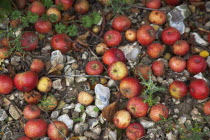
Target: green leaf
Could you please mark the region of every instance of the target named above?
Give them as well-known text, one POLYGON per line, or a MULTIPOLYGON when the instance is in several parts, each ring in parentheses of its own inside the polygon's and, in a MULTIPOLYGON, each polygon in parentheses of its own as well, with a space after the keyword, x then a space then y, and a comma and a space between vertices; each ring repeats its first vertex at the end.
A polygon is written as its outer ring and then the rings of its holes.
POLYGON ((93 24, 98 24, 101 19, 101 16, 99 12, 93 11, 95 12, 91 12, 93 13, 91 14, 93 19, 91 20, 93 20, 93 24))
POLYGON ((99 112, 99 108, 98 107, 94 107, 94 109, 93 109, 95 112, 99 112))
POLYGON ((26 17, 22 17, 21 20, 23 28, 24 27, 28 27, 29 25, 29 23, 26 17))
POLYGON ((49 14, 51 15, 47 15, 49 20, 52 22, 56 22, 58 17, 58 16, 54 14, 49 14))
POLYGON ((33 13, 29 11, 27 14, 27 18, 29 22, 29 23, 33 23, 37 22, 37 21, 39 17, 36 13, 33 13))
POLYGON ((80 107, 81 112, 82 111, 84 111, 84 107, 85 108, 82 104, 80 107))
POLYGON ((66 33, 70 36, 76 36, 78 33, 78 29, 76 25, 71 25, 67 27, 66 33))
POLYGON ((50 7, 54 4, 52 0, 43 0, 43 5, 48 8, 50 7))
POLYGON ((59 3, 59 4, 55 6, 60 10, 64 9, 63 8, 63 5, 59 3))
POLYGON ((59 23, 55 25, 55 29, 57 33, 64 33, 66 29, 66 26, 64 24, 60 23, 59 23))
POLYGON ((16 20, 19 18, 20 18, 21 14, 21 12, 17 10, 16 10, 12 12, 11 15, 11 19, 16 20))
POLYGON ((87 16, 83 16, 82 19, 82 25, 87 28, 89 28, 93 25, 93 21, 91 17, 86 15, 87 16))
POLYGON ((44 13, 41 17, 42 20, 47 20, 48 18, 49 17, 45 14, 44 13))

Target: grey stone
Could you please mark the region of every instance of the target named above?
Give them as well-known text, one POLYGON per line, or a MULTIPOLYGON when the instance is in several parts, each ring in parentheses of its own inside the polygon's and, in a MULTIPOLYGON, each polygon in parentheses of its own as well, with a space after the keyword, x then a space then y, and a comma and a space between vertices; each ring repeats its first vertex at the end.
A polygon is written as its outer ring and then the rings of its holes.
POLYGON ((58 79, 54 81, 53 80, 52 86, 53 88, 59 91, 64 91, 65 90, 65 86, 64 88, 62 84, 62 79, 58 79))
POLYGON ((93 130, 91 131, 97 134, 98 135, 100 135, 102 130, 100 125, 98 125, 90 130, 93 130))
POLYGON ((77 123, 74 127, 74 132, 77 134, 81 134, 85 132, 88 128, 88 124, 83 122, 79 122, 81 123, 77 123))
POLYGON ((210 56, 208 56, 206 61, 208 65, 209 69, 210 67, 210 56))
POLYGON ((44 138, 40 138, 40 140, 50 140, 50 138, 48 137, 42 137, 44 138))
POLYGON ((100 84, 97 84, 95 87, 95 95, 96 93, 95 105, 101 110, 107 106, 109 105, 110 94, 110 90, 109 88, 104 86, 100 84))
POLYGON ((75 106, 75 107, 74 111, 79 112, 81 112, 81 106, 83 106, 79 103, 78 102, 75 106))
MULTIPOLYGON (((82 76, 78 77, 76 77, 75 80, 77 83, 83 82, 87 81, 87 78, 82 76)), ((82 74, 81 73, 81 75, 82 75, 82 74)))
POLYGON ((60 112, 61 111, 56 110, 57 111, 53 111, 51 114, 51 118, 54 119, 55 119, 59 116, 60 112))
POLYGON ((117 86, 116 85, 116 81, 115 81, 112 79, 110 79, 107 84, 107 85, 109 88, 117 86))
POLYGON ((209 1, 205 3, 206 11, 209 12, 210 12, 210 1, 209 1))
POLYGON ((65 109, 69 109, 67 110, 75 108, 75 104, 73 103, 69 104, 67 104, 62 108, 65 109))
POLYGON ((88 52, 84 51, 82 55, 82 59, 85 60, 87 60, 88 56, 88 52))
POLYGON ((8 140, 8 138, 10 138, 13 134, 9 127, 7 127, 4 132, 2 139, 3 140, 8 140))
POLYGON ((187 118, 184 116, 183 116, 179 118, 178 121, 179 124, 184 124, 186 122, 187 118))
POLYGON ((95 140, 99 139, 100 137, 96 134, 95 133, 86 131, 84 134, 85 136, 95 140))
POLYGON ((85 111, 88 115, 95 118, 98 117, 98 113, 100 112, 96 111, 97 106, 93 105, 89 105, 89 107, 88 105, 85 111))
POLYGON ((98 119, 89 119, 88 121, 89 129, 91 129, 97 125, 98 125, 99 121, 98 119))
POLYGON ((22 111, 15 106, 11 105, 10 104, 9 112, 12 118, 16 120, 17 120, 21 117, 22 111))
POLYGON ((64 122, 70 130, 71 129, 73 128, 73 123, 74 123, 72 119, 70 119, 70 117, 66 114, 64 114, 60 116, 59 115, 58 120, 64 122))
MULTIPOLYGON (((64 67, 64 71, 65 75, 75 75, 75 71, 73 70, 72 69, 70 65, 68 65, 64 67)), ((70 86, 73 85, 74 81, 75 78, 70 76, 66 76, 68 77, 65 77, 66 81, 66 86, 70 86)))
POLYGON ((3 120, 7 119, 8 116, 5 110, 4 109, 0 109, 0 121, 5 121, 3 120))
POLYGON ((195 32, 190 34, 193 35, 196 43, 199 45, 203 46, 207 46, 210 44, 202 38, 198 33, 195 32))
POLYGON ((67 58, 66 63, 67 64, 71 64, 77 62, 75 58, 71 56, 66 56, 66 60, 67 58))
POLYGON ((151 128, 154 127, 155 123, 151 121, 146 121, 148 120, 141 119, 140 121, 140 125, 141 123, 145 129, 151 128))
POLYGON ((166 136, 167 140, 177 140, 177 136, 175 135, 171 132, 167 133, 166 132, 166 136))

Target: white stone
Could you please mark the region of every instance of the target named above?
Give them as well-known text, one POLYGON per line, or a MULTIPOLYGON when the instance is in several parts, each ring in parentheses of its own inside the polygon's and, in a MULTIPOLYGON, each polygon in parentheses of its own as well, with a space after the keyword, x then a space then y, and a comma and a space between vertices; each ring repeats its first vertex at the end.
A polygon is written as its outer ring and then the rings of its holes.
POLYGON ((207 42, 201 37, 200 36, 198 33, 195 32, 190 34, 194 35, 195 40, 197 44, 204 46, 208 46, 210 44, 207 42))
POLYGON ((58 120, 64 122, 70 130, 71 129, 73 128, 73 120, 71 119, 70 118, 67 114, 64 114, 60 116, 59 115, 58 120))
POLYGON ((95 87, 95 95, 96 93, 95 105, 101 110, 107 106, 109 105, 110 91, 110 89, 109 88, 104 86, 100 84, 97 84, 95 87))
POLYGON ((81 112, 81 106, 83 106, 79 103, 78 102, 75 106, 75 107, 74 111, 77 112, 81 112))
POLYGON ((85 111, 89 116, 97 118, 95 117, 98 117, 98 113, 100 112, 96 111, 95 112, 95 108, 98 108, 94 105, 91 105, 87 106, 87 107, 85 111))
POLYGON ((155 123, 151 121, 149 121, 142 119, 141 121, 140 119, 140 124, 142 124, 145 129, 146 127, 146 129, 154 127, 155 123))
POLYGON ((65 104, 65 106, 61 109, 65 110, 63 109, 69 109, 67 110, 75 108, 75 104, 73 103, 69 104, 65 104))
POLYGON ((5 110, 4 109, 0 109, 0 121, 5 121, 3 120, 7 119, 8 116, 5 110))

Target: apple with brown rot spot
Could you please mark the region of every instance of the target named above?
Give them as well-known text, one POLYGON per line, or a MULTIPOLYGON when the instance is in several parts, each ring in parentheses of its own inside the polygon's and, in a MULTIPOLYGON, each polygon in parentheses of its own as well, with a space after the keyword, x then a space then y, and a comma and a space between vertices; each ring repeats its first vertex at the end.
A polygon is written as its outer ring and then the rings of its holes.
POLYGON ((161 0, 146 0, 146 2, 145 6, 148 8, 156 9, 160 8, 161 4, 161 0))
POLYGON ((35 30, 39 33, 41 34, 45 34, 49 33, 52 29, 52 23, 48 20, 38 19, 38 20, 34 25, 35 30))
POLYGON ((33 90, 32 91, 26 92, 24 92, 24 97, 25 101, 29 104, 38 104, 39 102, 42 98, 42 96, 40 92, 33 90))
POLYGON ((77 13, 84 14, 88 12, 90 7, 89 1, 87 0, 76 0, 75 5, 74 3, 74 8, 77 13))
POLYGON ((184 82, 175 80, 175 81, 172 82, 169 86, 169 92, 173 98, 180 99, 187 95, 188 91, 188 87, 187 86, 184 82))
POLYGON ((140 140, 144 135, 145 137, 145 130, 143 126, 141 124, 137 123, 133 123, 129 124, 129 125, 126 129, 126 136, 127 136, 129 140, 140 140))
POLYGON ((114 124, 117 128, 122 129, 124 129, 128 127, 130 123, 131 119, 131 116, 129 112, 125 110, 119 110, 121 111, 117 111, 114 116, 113 119, 114 124))
POLYGON ((150 57, 156 59, 154 58, 158 58, 164 53, 165 47, 159 43, 154 43, 150 45, 147 47, 147 53, 150 57))
POLYGON ((132 42, 136 41, 137 37, 137 31, 133 29, 129 29, 125 31, 125 36, 126 40, 130 41, 128 42, 132 42))
POLYGON ((156 32, 152 26, 148 25, 143 25, 138 29, 137 34, 137 39, 140 44, 146 46, 151 44, 156 38, 156 32))
POLYGON ((161 25, 163 25, 166 21, 166 15, 163 11, 155 10, 151 12, 149 16, 149 21, 154 24, 161 25))
POLYGON ((96 47, 95 49, 97 54, 102 55, 109 49, 107 45, 104 43, 99 43, 96 47))
POLYGON ((165 118, 166 119, 167 119, 169 115, 169 111, 167 107, 163 104, 159 104, 152 106, 152 108, 150 110, 150 111, 149 115, 151 119, 155 122, 157 122, 165 118))
POLYGON ((169 65, 170 69, 171 69, 176 72, 183 72, 185 70, 186 66, 186 61, 182 58, 175 56, 173 57, 169 60, 169 65))
POLYGON ((138 78, 140 78, 140 75, 146 80, 150 79, 149 78, 149 74, 152 73, 151 67, 147 65, 143 64, 141 64, 137 65, 134 69, 134 76, 138 78))
POLYGON ((21 45, 23 49, 23 50, 28 51, 32 51, 36 49, 38 45, 38 37, 34 32, 28 31, 24 33, 23 33, 20 40, 21 45))
POLYGON ((128 69, 126 65, 124 65, 126 64, 120 61, 116 61, 114 62, 110 65, 109 64, 108 71, 108 75, 114 80, 121 80, 126 77, 127 77, 128 73, 128 69))

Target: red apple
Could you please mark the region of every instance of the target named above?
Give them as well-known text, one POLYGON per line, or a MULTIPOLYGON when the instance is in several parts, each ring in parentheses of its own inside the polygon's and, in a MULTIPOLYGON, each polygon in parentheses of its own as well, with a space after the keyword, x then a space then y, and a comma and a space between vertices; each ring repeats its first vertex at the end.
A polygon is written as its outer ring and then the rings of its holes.
POLYGON ((28 31, 24 33, 23 33, 20 40, 21 44, 21 45, 23 48, 23 50, 28 51, 32 51, 36 49, 38 45, 38 38, 37 36, 34 32, 28 31))
POLYGON ((112 27, 116 30, 122 32, 128 29, 129 27, 130 29, 131 24, 131 20, 125 15, 118 15, 120 16, 116 16, 112 22, 112 27))
POLYGON ((122 80, 121 81, 119 87, 120 91, 125 97, 130 98, 140 95, 142 91, 143 87, 140 83, 138 79, 133 77, 127 77, 122 80))
POLYGON ((156 9, 160 8, 161 4, 161 0, 146 0, 146 5, 144 5, 148 8, 156 9))
POLYGON ((151 67, 147 65, 141 64, 137 65, 134 69, 134 73, 135 77, 140 78, 140 76, 138 75, 140 75, 146 80, 150 79, 149 78, 149 74, 151 71, 151 67))
POLYGON ((175 6, 179 4, 180 2, 180 0, 165 0, 166 4, 173 6, 175 6))
POLYGON ((75 5, 74 3, 74 8, 77 13, 84 14, 88 12, 90 7, 89 2, 86 0, 76 0, 75 5))
POLYGON ((155 122, 157 122, 163 119, 164 118, 166 118, 167 119, 169 115, 169 111, 167 107, 165 105, 161 104, 159 104, 152 106, 152 108, 150 110, 150 114, 149 115, 151 119, 155 122))
POLYGON ((48 126, 45 120, 41 119, 31 119, 33 120, 28 120, 24 127, 24 129, 25 135, 31 138, 39 138, 45 136, 47 132, 47 128, 48 126))
POLYGON ((24 108, 23 113, 24 117, 29 120, 31 119, 35 119, 40 117, 41 113, 41 111, 37 105, 28 105, 24 108))
POLYGON ((175 56, 173 57, 169 60, 169 65, 170 69, 171 69, 176 72, 183 72, 186 66, 186 61, 183 59, 179 57, 175 56))
POLYGON ((177 99, 180 99, 187 95, 188 91, 188 87, 187 86, 184 82, 175 80, 175 81, 172 82, 169 86, 169 92, 171 95, 173 97, 177 99))
POLYGON ((61 12, 55 7, 51 7, 47 10, 46 14, 49 16, 52 15, 52 16, 56 15, 57 18, 55 22, 52 23, 55 23, 60 21, 62 16, 61 17, 61 12))
POLYGON ((27 92, 32 90, 37 86, 38 82, 38 75, 35 73, 31 71, 26 71, 28 72, 24 72, 16 74, 14 78, 14 84, 17 89, 21 91, 27 92))
POLYGON ((104 36, 104 41, 107 45, 109 47, 114 47, 118 46, 121 42, 122 40, 122 36, 120 32, 115 30, 110 30, 106 32, 104 36))
POLYGON ((194 79, 196 80, 192 80, 189 86, 189 91, 193 98, 194 97, 196 99, 201 100, 207 98, 209 95, 209 87, 206 81, 202 79, 194 79))
POLYGON ((126 77, 127 77, 128 73, 128 70, 126 65, 124 65, 126 64, 120 61, 116 61, 114 62, 110 65, 109 64, 108 71, 108 75, 114 80, 121 80, 126 77))
POLYGON ((32 139, 26 136, 23 136, 17 139, 18 140, 32 140, 32 139))
POLYGON ((27 3, 27 0, 14 0, 15 3, 18 9, 20 10, 25 8, 27 3))
POLYGON ((210 44, 210 31, 208 34, 208 41, 210 44))
POLYGON ((147 47, 147 54, 152 58, 158 58, 164 53, 165 47, 159 43, 154 43, 150 45, 147 47))
POLYGON ((44 5, 40 2, 38 1, 34 1, 29 7, 29 11, 32 11, 30 12, 35 13, 40 16, 44 14, 45 13, 45 9, 44 5))
POLYGON ((210 101, 209 101, 205 103, 203 107, 204 114, 206 115, 210 115, 210 101))
POLYGON ((125 34, 125 38, 130 42, 132 42, 136 41, 137 37, 137 31, 133 29, 130 29, 126 30, 125 34))
POLYGON ((188 72, 190 72, 192 74, 196 74, 200 72, 204 72, 206 70, 207 64, 207 63, 204 58, 198 55, 194 55, 190 57, 187 61, 187 68, 188 72))
POLYGON ((34 25, 34 27, 37 32, 41 34, 45 34, 49 33, 52 29, 52 23, 48 20, 39 19, 34 25))
POLYGON ((180 32, 175 28, 173 27, 169 27, 165 28, 162 32, 161 37, 162 42, 167 45, 172 45, 178 40, 181 38, 180 32))
POLYGON ((51 40, 51 44, 54 50, 59 50, 64 54, 71 50, 72 46, 72 43, 70 37, 66 34, 56 34, 56 36, 55 34, 51 40))
POLYGON ((40 93, 37 91, 31 90, 33 91, 26 92, 24 93, 24 97, 25 101, 29 104, 39 104, 37 103, 41 100, 42 96, 41 93, 40 93))
POLYGON ((143 98, 139 97, 134 97, 130 98, 130 99, 127 104, 127 109, 130 113, 132 116, 137 117, 145 117, 147 114, 149 108, 148 103, 145 103, 143 98))
POLYGON ((0 47, 0 59, 5 59, 10 57, 9 50, 9 48, 7 47, 0 47))
POLYGON ((140 27, 137 32, 137 39, 140 44, 145 46, 149 45, 155 40, 156 36, 156 32, 152 26, 148 25, 144 25, 140 27))
POLYGON ((161 76, 165 74, 165 70, 164 63, 161 61, 158 60, 153 62, 151 67, 152 71, 155 76, 161 76))
POLYGON ((69 10, 72 6, 74 1, 75 0, 55 0, 55 4, 58 6, 62 5, 60 6, 62 6, 62 10, 65 11, 69 10))
POLYGON ((116 48, 110 48, 112 49, 108 49, 104 54, 102 58, 103 62, 108 65, 112 64, 113 62, 118 61, 126 62, 126 59, 124 54, 120 49, 116 48))
POLYGON ((155 10, 151 12, 149 16, 149 21, 154 24, 161 25, 163 25, 166 21, 166 15, 163 11, 155 10))
POLYGON ((31 65, 30 66, 30 70, 38 74, 43 70, 45 65, 43 61, 40 59, 33 59, 31 65))
POLYGON ((131 116, 129 112, 125 110, 119 110, 121 111, 117 111, 114 116, 113 121, 116 127, 122 129, 123 129, 127 128, 130 123, 131 120, 131 116))
POLYGON ((126 136, 127 136, 129 140, 140 140, 144 135, 145 137, 145 130, 143 126, 141 124, 137 123, 133 123, 129 124, 129 125, 126 129, 126 136))
POLYGON ((68 128, 65 123, 64 123, 61 121, 53 121, 53 122, 49 124, 47 132, 48 135, 51 140, 64 140, 65 138, 68 134, 68 128))
POLYGON ((86 64, 85 70, 87 74, 92 75, 98 75, 102 74, 104 69, 103 65, 100 61, 94 60, 90 61, 86 64))
POLYGON ((13 90, 14 86, 12 78, 11 79, 8 75, 2 74, 0 74, 0 94, 8 94, 9 93, 13 90))
POLYGON ((183 40, 180 40, 176 41, 176 42, 172 47, 173 53, 176 55, 184 56, 185 55, 189 52, 190 46, 189 48, 189 43, 187 41, 183 40))

